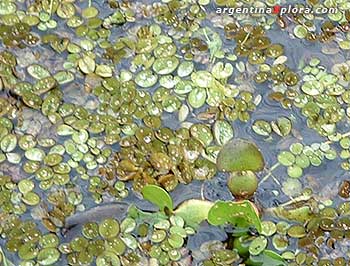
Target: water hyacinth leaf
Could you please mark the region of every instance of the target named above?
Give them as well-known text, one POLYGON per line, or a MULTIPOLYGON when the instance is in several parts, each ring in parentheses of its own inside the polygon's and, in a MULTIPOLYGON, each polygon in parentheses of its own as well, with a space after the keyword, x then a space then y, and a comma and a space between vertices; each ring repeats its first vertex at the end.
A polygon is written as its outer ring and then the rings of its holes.
POLYGON ((164 211, 166 207, 168 210, 173 210, 173 203, 172 199, 168 193, 167 191, 160 187, 155 185, 147 185, 145 186, 144 186, 141 192, 144 198, 145 199, 151 202, 157 206, 158 206, 161 211, 164 211))
POLYGON ((31 64, 33 65, 28 66, 27 70, 30 75, 36 79, 42 79, 50 76, 51 75, 49 71, 47 69, 40 65, 36 64, 31 64))
POLYGON ((254 226, 260 233, 262 229, 261 221, 258 215, 258 212, 255 206, 248 200, 243 201, 235 202, 229 202, 219 201, 214 204, 209 211, 208 216, 208 222, 213 225, 222 225, 227 223, 231 224, 236 227, 240 228, 247 229, 251 226, 254 226))
POLYGON ((229 189, 233 196, 237 199, 247 199, 254 195, 255 192, 258 186, 258 180, 254 172, 250 171, 243 171, 241 172, 231 172, 229 177, 227 181, 227 185, 229 189))
POLYGON ((175 211, 175 214, 181 217, 185 220, 186 224, 190 226, 197 227, 202 221, 207 219, 209 211, 209 210, 214 204, 214 203, 204 200, 192 199, 184 202, 177 207, 175 211))
POLYGON ((217 120, 214 125, 213 128, 214 137, 218 145, 224 145, 233 138, 234 132, 233 128, 232 127, 227 121, 221 120, 217 120))
POLYGON ((258 148, 255 144, 247 140, 243 139, 234 139, 229 142, 225 144, 219 153, 217 159, 217 164, 218 170, 226 172, 239 171, 247 171, 249 170, 254 172, 261 171, 265 164, 264 159, 262 154, 258 148))

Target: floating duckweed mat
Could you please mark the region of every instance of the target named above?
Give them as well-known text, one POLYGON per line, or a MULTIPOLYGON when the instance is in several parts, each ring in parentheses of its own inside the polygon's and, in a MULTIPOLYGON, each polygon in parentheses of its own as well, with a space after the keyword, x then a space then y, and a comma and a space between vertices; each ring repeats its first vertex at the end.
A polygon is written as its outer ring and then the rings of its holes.
POLYGON ((0 0, 0 266, 74 265, 119 266, 288 266, 314 265, 325 266, 344 266, 350 264, 350 88, 350 4, 347 0, 267 1, 209 0, 118 1, 112 0, 0 0))

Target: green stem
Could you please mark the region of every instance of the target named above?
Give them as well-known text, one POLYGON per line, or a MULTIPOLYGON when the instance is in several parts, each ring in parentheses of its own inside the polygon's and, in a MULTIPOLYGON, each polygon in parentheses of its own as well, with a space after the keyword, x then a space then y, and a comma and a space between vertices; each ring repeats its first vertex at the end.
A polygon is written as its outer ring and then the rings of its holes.
POLYGON ((205 28, 204 27, 203 32, 205 37, 208 43, 211 42, 211 41, 208 36, 205 28))
POLYGON ((49 9, 50 13, 50 18, 51 20, 53 6, 53 0, 50 0, 50 11, 49 9))
POLYGON ((278 161, 276 164, 275 164, 270 168, 268 174, 267 172, 267 176, 266 174, 259 183, 259 185, 264 182, 271 176, 272 176, 272 172, 281 165, 278 161))
POLYGON ((91 7, 92 3, 92 0, 89 0, 89 2, 88 6, 91 7))

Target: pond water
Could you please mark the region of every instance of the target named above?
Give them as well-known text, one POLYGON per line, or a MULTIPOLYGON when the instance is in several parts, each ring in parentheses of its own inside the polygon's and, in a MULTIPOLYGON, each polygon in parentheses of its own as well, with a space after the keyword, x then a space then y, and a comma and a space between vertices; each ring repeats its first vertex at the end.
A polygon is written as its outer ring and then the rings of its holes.
POLYGON ((350 4, 346 1, 294 1, 272 0, 265 1, 207 0, 140 1, 56 0, 0 0, 0 265, 8 266, 61 265, 165 265, 178 266, 193 265, 216 266, 234 265, 267 266, 294 265, 349 265, 350 255, 350 123, 349 59, 350 41, 350 4), (284 7, 294 4, 314 8, 323 7, 325 14, 219 14, 223 7, 260 7, 268 10, 277 5, 284 7), (327 8, 336 9, 333 15, 327 8))

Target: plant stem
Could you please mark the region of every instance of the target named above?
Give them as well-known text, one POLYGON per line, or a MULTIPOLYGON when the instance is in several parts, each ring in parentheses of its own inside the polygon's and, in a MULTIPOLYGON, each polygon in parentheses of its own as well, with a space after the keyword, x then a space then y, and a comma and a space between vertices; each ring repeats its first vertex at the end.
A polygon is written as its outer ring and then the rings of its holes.
POLYGON ((92 2, 93 1, 89 0, 89 2, 88 6, 91 7, 92 3, 92 2))
POLYGON ((50 0, 50 18, 51 20, 53 6, 53 0, 50 0))
POLYGON ((239 45, 243 46, 248 39, 251 33, 249 32, 248 32, 245 37, 245 38, 241 44, 239 45))
POLYGON ((275 164, 270 168, 268 174, 267 172, 267 176, 266 174, 259 183, 259 185, 264 182, 271 176, 273 171, 280 166, 280 163, 278 162, 275 164))
POLYGON ((268 208, 265 211, 265 213, 275 213, 276 209, 277 211, 279 207, 280 208, 286 207, 295 203, 299 203, 300 202, 305 201, 305 202, 311 199, 311 196, 309 195, 301 195, 286 202, 281 204, 276 207, 268 208))

